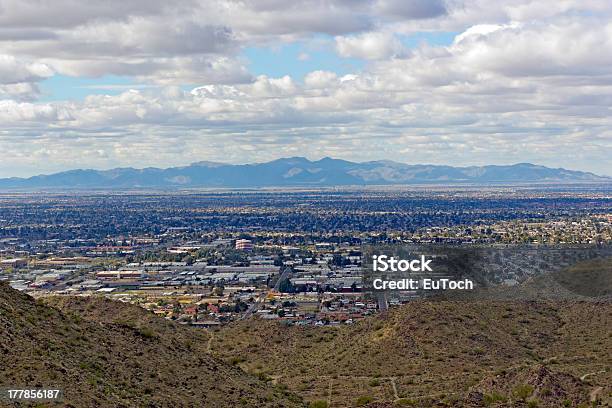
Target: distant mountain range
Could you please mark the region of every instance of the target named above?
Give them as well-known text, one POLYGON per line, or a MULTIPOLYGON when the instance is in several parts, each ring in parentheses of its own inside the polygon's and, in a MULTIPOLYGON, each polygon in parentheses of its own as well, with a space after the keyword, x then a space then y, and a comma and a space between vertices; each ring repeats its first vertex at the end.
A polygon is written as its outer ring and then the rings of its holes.
POLYGON ((324 158, 315 162, 302 157, 280 159, 264 163, 237 165, 208 162, 195 163, 188 166, 163 169, 157 168, 136 169, 132 168, 120 168, 109 170, 74 170, 48 175, 41 175, 28 178, 12 178, 0 179, 0 189, 79 188, 89 189, 106 188, 186 188, 209 187, 234 188, 320 186, 427 184, 472 184, 548 182, 605 182, 612 181, 610 177, 600 176, 587 172, 566 170, 561 168, 552 168, 526 163, 511 165, 498 165, 459 167, 436 165, 412 165, 388 161, 352 162, 338 159, 324 158))

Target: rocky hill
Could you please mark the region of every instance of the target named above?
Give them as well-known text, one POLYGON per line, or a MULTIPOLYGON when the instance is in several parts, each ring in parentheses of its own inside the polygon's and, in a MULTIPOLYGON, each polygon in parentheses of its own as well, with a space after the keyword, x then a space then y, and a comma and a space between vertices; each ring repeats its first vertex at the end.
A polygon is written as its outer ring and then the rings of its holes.
MULTIPOLYGON (((0 284, 0 365, 11 369, 0 371, 0 384, 31 387, 60 386, 65 392, 64 406, 82 407, 113 406, 293 407, 308 404, 312 407, 401 407, 577 407, 604 406, 612 404, 612 338, 610 334, 612 304, 607 296, 587 300, 558 298, 544 300, 478 299, 420 299, 349 326, 294 327, 257 319, 240 321, 210 333, 163 320, 136 306, 98 298, 46 298, 44 304, 0 284)), ((571 270, 582 275, 584 267, 571 270)))
POLYGON ((612 364, 612 342, 609 331, 612 314, 612 304, 607 302, 555 301, 472 301, 425 300, 411 302, 384 315, 366 319, 352 326, 332 327, 282 327, 270 321, 243 321, 219 331, 212 340, 212 348, 215 354, 241 367, 246 371, 268 376, 311 401, 318 401, 334 407, 365 406, 444 406, 451 407, 520 406, 541 407, 586 406, 599 399, 610 401, 612 378, 609 368, 612 364))
POLYGON ((298 397, 209 355, 207 351, 208 337, 204 332, 176 325, 157 318, 134 306, 102 300, 77 300, 60 304, 61 310, 43 304, 0 283, 0 385, 15 387, 60 387, 64 393, 64 400, 56 406, 79 407, 228 407, 232 406, 263 407, 294 407, 303 406, 298 397))

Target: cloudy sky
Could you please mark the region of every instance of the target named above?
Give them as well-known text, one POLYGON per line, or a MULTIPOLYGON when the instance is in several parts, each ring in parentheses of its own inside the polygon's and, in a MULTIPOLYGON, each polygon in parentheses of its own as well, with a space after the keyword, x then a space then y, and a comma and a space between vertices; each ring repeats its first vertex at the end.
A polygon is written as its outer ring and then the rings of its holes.
POLYGON ((79 0, 0 0, 0 177, 33 175, 76 168, 169 167, 204 160, 238 163, 263 161, 288 156, 304 156, 314 159, 329 156, 359 161, 390 159, 403 162, 460 165, 502 164, 527 162, 612 175, 612 4, 609 0, 257 0, 113 0, 86 2, 79 0))

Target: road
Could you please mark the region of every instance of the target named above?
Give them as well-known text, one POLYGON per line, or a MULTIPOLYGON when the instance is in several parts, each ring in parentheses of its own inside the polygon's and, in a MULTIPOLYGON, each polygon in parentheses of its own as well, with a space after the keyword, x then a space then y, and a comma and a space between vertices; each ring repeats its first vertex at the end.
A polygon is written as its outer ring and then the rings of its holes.
MULTIPOLYGON (((257 311, 261 305, 265 300, 269 292, 265 294, 260 294, 253 304, 249 307, 245 313, 239 320, 244 320, 250 318, 253 314, 257 312, 257 311)), ((274 287, 272 291, 275 292, 279 292, 280 284, 291 272, 291 268, 285 268, 281 274, 274 287)))
POLYGON ((262 294, 260 294, 253 304, 249 307, 245 313, 239 320, 244 320, 250 318, 258 309, 261 304, 265 299, 266 295, 262 294))
POLYGON ((275 285, 273 289, 275 292, 279 292, 280 290, 280 285, 283 280, 286 279, 288 274, 291 273, 291 269, 289 268, 285 268, 281 274, 275 285))

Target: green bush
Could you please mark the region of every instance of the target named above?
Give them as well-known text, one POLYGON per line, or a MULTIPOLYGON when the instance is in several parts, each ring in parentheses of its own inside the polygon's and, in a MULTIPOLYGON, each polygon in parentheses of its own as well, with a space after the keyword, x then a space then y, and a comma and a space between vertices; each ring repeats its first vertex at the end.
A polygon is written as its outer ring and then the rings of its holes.
POLYGON ((371 396, 361 396, 357 399, 356 404, 356 406, 363 406, 368 404, 374 401, 374 398, 371 396))
POLYGON ((241 363, 246 361, 247 360, 243 357, 233 357, 230 359, 230 363, 233 365, 237 365, 241 363))
POLYGON ((536 399, 532 399, 527 402, 527 404, 528 408, 537 408, 539 405, 539 401, 536 399))
POLYGON ((329 405, 328 405, 327 401, 321 400, 316 400, 318 401, 314 401, 309 404, 309 408, 328 408, 329 405))
POLYGON ((504 402, 508 399, 503 395, 494 391, 490 394, 485 394, 484 397, 484 404, 488 406, 498 402, 504 402))
POLYGON ((145 338, 152 339, 152 338, 156 338, 157 336, 154 332, 154 331, 149 328, 145 327, 141 328, 138 328, 137 330, 140 335, 145 338))
POLYGON ((515 387, 514 391, 514 395, 519 399, 524 401, 525 400, 533 394, 534 390, 533 386, 532 386, 528 384, 522 384, 524 385, 519 385, 515 387))
POLYGON ((271 381, 271 378, 267 376, 264 372, 259 372, 258 374, 257 372, 257 377, 262 381, 268 382, 271 381))
POLYGON ((416 406, 417 402, 414 400, 406 398, 402 398, 395 401, 395 405, 406 407, 416 406))

